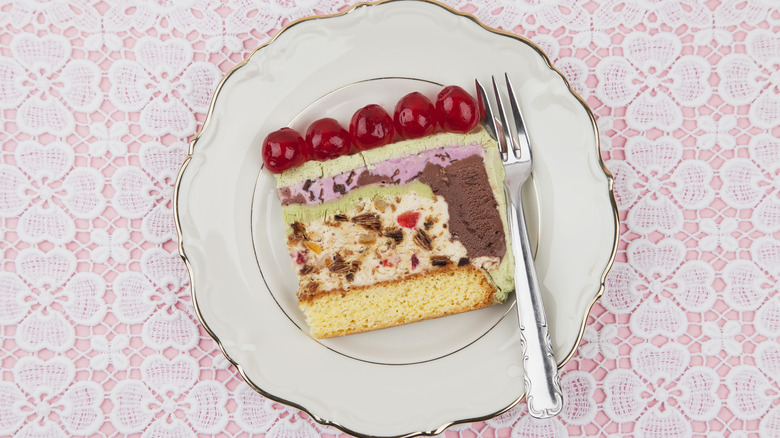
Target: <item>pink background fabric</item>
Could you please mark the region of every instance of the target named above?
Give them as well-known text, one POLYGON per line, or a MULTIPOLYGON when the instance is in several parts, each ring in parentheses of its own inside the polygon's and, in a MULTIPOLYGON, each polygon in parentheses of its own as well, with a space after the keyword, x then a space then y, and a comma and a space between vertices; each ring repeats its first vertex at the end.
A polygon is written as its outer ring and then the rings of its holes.
MULTIPOLYGON (((294 19, 344 10, 353 2, 336 0, 189 0, 173 2, 58 0, 46 2, 0 2, 0 205, 2 269, 0 273, 0 436, 228 436, 311 437, 341 434, 335 429, 318 425, 300 411, 267 400, 249 389, 197 322, 191 302, 186 269, 177 254, 172 212, 172 187, 188 141, 204 119, 211 94, 222 74, 294 19)), ((780 437, 780 86, 780 4, 775 0, 608 0, 578 1, 446 0, 446 5, 473 14, 487 25, 523 35, 541 46, 598 118, 604 162, 613 173, 621 223, 619 250, 602 299, 592 310, 581 346, 562 372, 565 409, 555 420, 530 419, 524 403, 494 420, 451 427, 447 437, 688 436, 780 437)))

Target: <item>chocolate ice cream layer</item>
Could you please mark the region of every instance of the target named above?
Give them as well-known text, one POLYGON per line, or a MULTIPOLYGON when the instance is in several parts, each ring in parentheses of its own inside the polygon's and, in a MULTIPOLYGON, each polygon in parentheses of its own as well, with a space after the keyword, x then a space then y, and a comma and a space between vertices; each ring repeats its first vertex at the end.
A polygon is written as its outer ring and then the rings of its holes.
POLYGON ((469 257, 492 256, 502 258, 506 251, 506 243, 502 222, 484 165, 482 157, 474 155, 451 163, 445 167, 430 163, 426 165, 417 180, 431 187, 435 194, 443 197, 448 205, 450 233, 466 247, 469 257))

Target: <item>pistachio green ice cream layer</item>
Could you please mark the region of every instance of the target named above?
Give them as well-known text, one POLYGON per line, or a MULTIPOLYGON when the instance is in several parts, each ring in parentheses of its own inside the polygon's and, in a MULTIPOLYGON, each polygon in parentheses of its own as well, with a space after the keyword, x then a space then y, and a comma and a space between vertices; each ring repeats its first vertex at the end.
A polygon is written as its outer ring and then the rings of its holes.
POLYGON ((402 185, 390 185, 381 187, 377 185, 368 185, 355 189, 338 199, 313 205, 295 204, 288 205, 283 207, 283 218, 286 224, 290 224, 294 222, 300 222, 304 223, 312 220, 349 211, 353 206, 361 202, 378 198, 388 199, 404 195, 410 192, 415 192, 421 196, 432 197, 433 193, 428 185, 416 181, 402 185))

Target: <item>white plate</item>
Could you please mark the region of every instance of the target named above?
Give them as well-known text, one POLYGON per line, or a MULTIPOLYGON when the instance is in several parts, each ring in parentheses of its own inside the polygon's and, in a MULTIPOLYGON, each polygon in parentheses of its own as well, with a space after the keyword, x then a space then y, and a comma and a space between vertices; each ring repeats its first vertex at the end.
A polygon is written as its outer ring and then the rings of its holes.
MULTIPOLYGON (((455 352, 470 344, 494 327, 509 310, 512 304, 508 302, 501 306, 496 306, 483 310, 380 331, 328 339, 318 341, 324 346, 354 359, 389 365, 403 365, 433 360, 455 352)), ((268 289, 283 312, 302 330, 309 333, 303 313, 298 309, 296 292, 298 288, 297 278, 290 261, 284 236, 284 228, 280 203, 275 193, 276 181, 271 173, 263 171, 259 175, 252 205, 252 232, 258 266, 268 289)), ((354 110, 375 102, 391 110, 399 98, 412 91, 418 91, 434 98, 443 85, 417 79, 403 78, 380 78, 354 83, 338 89, 317 100, 294 119, 289 125, 303 133, 311 122, 321 117, 334 117, 347 127, 354 110)))
POLYGON ((373 5, 361 5, 344 14, 295 22, 226 75, 217 91, 205 125, 193 141, 177 182, 174 207, 181 252, 190 272, 193 298, 201 322, 248 383, 268 397, 306 410, 314 419, 357 435, 396 436, 437 433, 454 423, 485 419, 508 410, 523 397, 523 384, 519 335, 511 304, 391 329, 323 341, 312 339, 295 304, 296 281, 282 238, 281 214, 271 175, 261 169, 260 142, 267 133, 289 124, 300 128, 313 119, 329 115, 346 121, 353 110, 370 102, 390 108, 405 91, 418 90, 434 96, 437 86, 427 82, 460 85, 472 91, 474 78, 489 81, 491 75, 509 72, 518 91, 534 149, 533 221, 538 232, 537 265, 558 363, 565 363, 579 344, 589 310, 602 293, 604 278, 614 258, 617 238, 617 214, 611 191, 612 181, 601 160, 593 115, 538 48, 524 39, 483 28, 473 17, 461 15, 437 3, 400 0, 373 5))

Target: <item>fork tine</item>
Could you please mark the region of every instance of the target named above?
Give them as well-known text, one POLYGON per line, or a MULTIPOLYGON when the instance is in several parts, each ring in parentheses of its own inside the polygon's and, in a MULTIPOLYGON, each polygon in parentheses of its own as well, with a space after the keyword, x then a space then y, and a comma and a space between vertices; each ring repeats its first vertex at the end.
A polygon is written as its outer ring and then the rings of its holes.
POLYGON ((513 143, 519 151, 520 157, 524 159, 531 159, 531 154, 530 143, 525 128, 525 122, 522 113, 518 104, 516 94, 507 73, 505 73, 505 77, 515 128, 517 135, 517 141, 513 143))
POLYGON ((510 151, 514 152, 517 148, 513 136, 511 135, 510 124, 505 109, 504 103, 494 77, 492 77, 492 83, 497 103, 500 121, 503 128, 502 133, 503 139, 506 145, 507 151, 510 151))
POLYGON ((501 141, 500 134, 503 134, 503 128, 496 118, 486 92, 483 86, 479 80, 475 78, 475 83, 477 91, 478 103, 479 107, 484 111, 483 121, 488 129, 490 135, 497 140, 499 151, 503 161, 507 161, 507 155, 506 142, 501 141))

